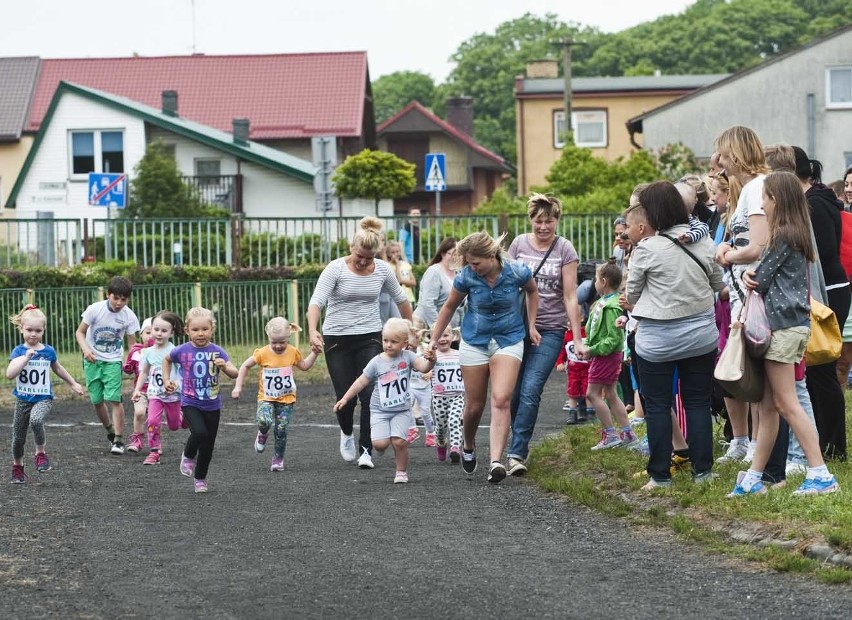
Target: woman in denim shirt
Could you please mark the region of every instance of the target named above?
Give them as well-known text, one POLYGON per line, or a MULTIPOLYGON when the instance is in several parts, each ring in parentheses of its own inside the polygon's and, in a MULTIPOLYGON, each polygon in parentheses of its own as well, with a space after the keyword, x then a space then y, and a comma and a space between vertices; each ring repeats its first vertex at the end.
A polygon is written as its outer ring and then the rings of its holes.
POLYGON ((497 484, 506 477, 506 469, 501 460, 507 441, 510 424, 510 404, 524 350, 525 327, 519 305, 519 295, 521 288, 526 292, 529 338, 534 346, 538 346, 541 338, 535 326, 539 301, 538 291, 528 266, 510 260, 500 244, 505 235, 495 240, 486 233, 478 232, 467 236, 456 245, 456 258, 461 268, 454 281, 453 288, 432 329, 430 346, 434 347, 460 304, 467 298, 468 304, 461 330, 460 359, 466 395, 464 418, 464 443, 462 453, 462 467, 467 474, 473 474, 476 468, 475 437, 483 412, 490 378, 494 379, 491 386, 490 465, 488 481, 497 484))

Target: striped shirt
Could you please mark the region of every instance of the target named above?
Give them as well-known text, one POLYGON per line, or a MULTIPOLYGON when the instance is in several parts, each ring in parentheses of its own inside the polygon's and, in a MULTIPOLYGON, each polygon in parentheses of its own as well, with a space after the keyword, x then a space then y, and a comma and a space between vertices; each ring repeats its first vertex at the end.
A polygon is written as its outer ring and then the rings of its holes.
POLYGON ((328 307, 322 328, 323 335, 353 335, 380 332, 382 328, 379 307, 379 296, 382 291, 386 291, 397 305, 408 300, 399 284, 393 269, 389 264, 379 258, 374 261, 375 268, 372 274, 360 276, 354 273, 347 266, 345 257, 330 262, 321 273, 309 304, 321 308, 328 307))

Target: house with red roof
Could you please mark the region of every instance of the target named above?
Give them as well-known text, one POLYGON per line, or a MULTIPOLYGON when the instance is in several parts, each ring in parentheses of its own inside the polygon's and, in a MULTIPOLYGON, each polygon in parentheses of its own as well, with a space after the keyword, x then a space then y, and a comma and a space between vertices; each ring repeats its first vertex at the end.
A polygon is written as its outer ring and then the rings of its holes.
POLYGON ((513 167, 501 157, 477 143, 473 137, 473 100, 468 97, 454 97, 447 101, 447 120, 443 120, 415 100, 377 128, 378 147, 416 165, 417 187, 411 195, 394 201, 394 213, 404 213, 413 208, 419 208, 423 214, 436 212, 436 192, 425 190, 425 158, 428 153, 444 153, 447 191, 441 192, 441 215, 471 214, 477 205, 491 197, 494 192, 513 171, 513 167))
MULTIPOLYGON (((26 218, 37 210, 50 209, 58 217, 77 217, 90 212, 86 202, 78 202, 78 190, 86 172, 112 171, 130 173, 150 141, 161 139, 174 150, 181 172, 210 200, 239 213, 263 217, 304 217, 317 215, 312 186, 311 138, 321 136, 334 136, 338 161, 365 148, 375 148, 375 124, 366 52, 222 56, 196 54, 189 56, 64 59, 29 59, 24 63, 0 58, 0 93, 8 93, 10 84, 19 95, 18 117, 0 120, 11 126, 24 120, 13 139, 0 144, 0 204, 17 210, 13 215, 26 218), (272 183, 250 184, 244 173, 254 165, 264 168, 267 182, 271 173, 283 175, 272 183), (270 194, 272 186, 296 182, 300 189, 294 194, 270 194), (240 139, 234 140, 234 119, 239 119, 240 139), (3 149, 16 152, 17 159, 4 158, 3 149), (41 165, 51 156, 53 161, 48 174, 41 165), (22 164, 21 153, 31 153, 22 164), (21 166, 22 175, 12 168, 21 166)), ((347 200, 334 214, 351 215, 363 212, 359 203, 347 200)))

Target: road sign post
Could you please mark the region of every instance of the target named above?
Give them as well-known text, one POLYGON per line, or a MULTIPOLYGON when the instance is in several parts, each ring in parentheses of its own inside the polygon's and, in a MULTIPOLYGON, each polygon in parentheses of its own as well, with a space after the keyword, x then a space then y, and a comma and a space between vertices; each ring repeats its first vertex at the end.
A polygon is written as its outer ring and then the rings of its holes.
POLYGON ((89 205, 107 207, 107 223, 105 233, 105 251, 107 260, 111 258, 110 238, 111 226, 111 207, 125 208, 127 204, 127 175, 120 173, 89 173, 88 182, 89 205))
POLYGON ((447 186, 446 181, 446 167, 445 162, 446 158, 445 153, 427 153, 425 160, 425 174, 424 189, 427 191, 432 191, 436 192, 435 199, 436 233, 435 246, 440 242, 441 192, 446 190, 447 186))

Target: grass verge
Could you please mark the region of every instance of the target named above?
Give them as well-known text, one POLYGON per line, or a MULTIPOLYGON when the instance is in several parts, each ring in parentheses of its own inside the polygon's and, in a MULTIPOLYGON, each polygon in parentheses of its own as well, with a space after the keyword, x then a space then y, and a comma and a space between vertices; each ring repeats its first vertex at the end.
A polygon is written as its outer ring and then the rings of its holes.
MULTIPOLYGON (((812 544, 829 545, 837 554, 852 555, 852 505, 844 495, 852 491, 852 463, 829 462, 829 467, 841 485, 841 492, 827 496, 799 498, 791 495, 801 481, 801 477, 791 477, 786 488, 774 490, 762 496, 733 499, 726 498, 743 464, 717 465, 718 481, 704 485, 693 485, 689 471, 673 475, 672 488, 648 493, 639 489, 648 480, 644 474, 645 458, 634 452, 617 449, 592 452, 590 448, 600 438, 597 426, 566 427, 560 435, 547 438, 532 449, 528 476, 543 489, 562 495, 574 503, 584 505, 611 516, 627 518, 636 524, 668 528, 684 540, 699 545, 712 552, 754 561, 778 571, 806 573, 828 583, 845 583, 852 580, 852 570, 805 556, 803 551, 812 544)), ((716 441, 718 456, 722 454, 722 446, 716 441)), ((721 427, 717 427, 717 436, 721 438, 721 427)))

